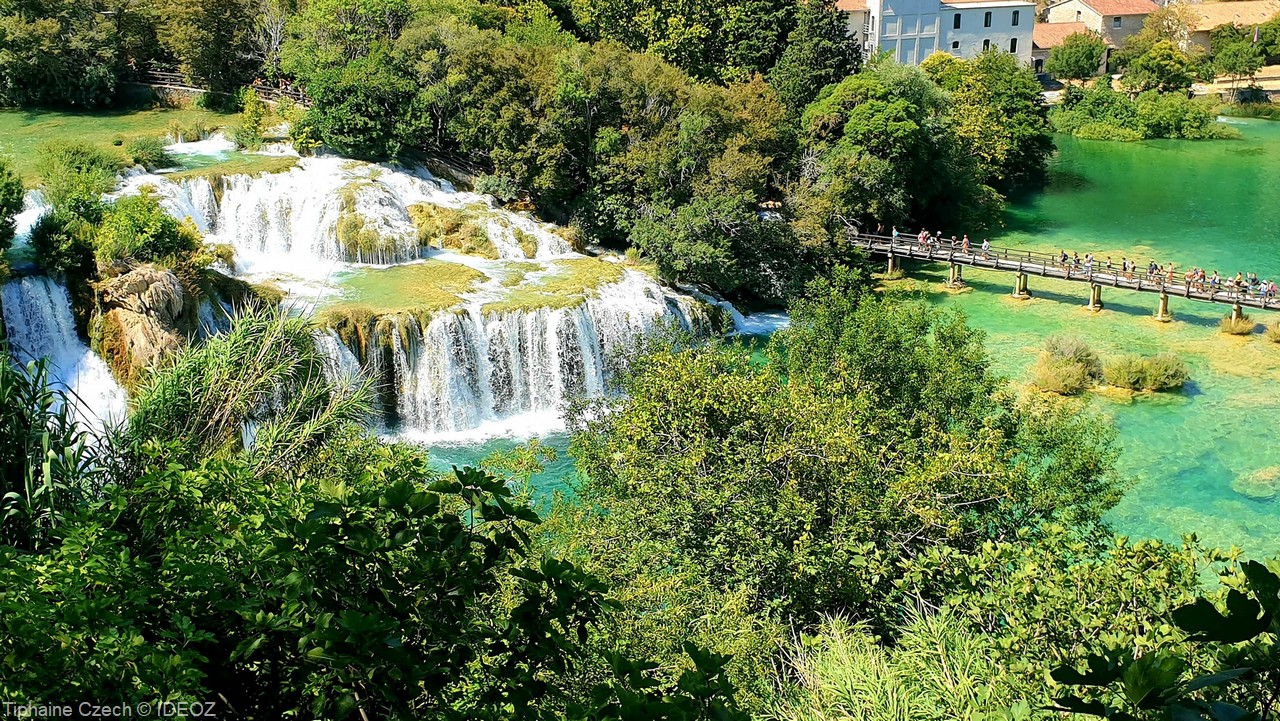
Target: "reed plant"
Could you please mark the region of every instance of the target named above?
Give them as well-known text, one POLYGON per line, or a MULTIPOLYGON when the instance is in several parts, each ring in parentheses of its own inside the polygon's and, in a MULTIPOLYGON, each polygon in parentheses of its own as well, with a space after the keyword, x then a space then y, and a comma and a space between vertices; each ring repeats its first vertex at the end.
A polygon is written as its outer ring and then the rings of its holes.
POLYGON ((1222 332, 1230 335, 1245 336, 1253 334, 1256 329, 1256 324, 1251 317, 1245 314, 1241 314, 1239 318, 1228 316, 1220 320, 1219 327, 1222 332))

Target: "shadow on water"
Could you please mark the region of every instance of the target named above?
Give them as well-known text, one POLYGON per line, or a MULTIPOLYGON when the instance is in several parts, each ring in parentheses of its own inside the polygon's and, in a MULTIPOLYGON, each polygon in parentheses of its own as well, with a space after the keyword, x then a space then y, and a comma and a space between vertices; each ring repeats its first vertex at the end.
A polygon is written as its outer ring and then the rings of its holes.
MULTIPOLYGON (((1135 318, 1152 318, 1159 303, 1157 295, 1104 287, 1103 297, 1104 311, 1135 318), (1117 300, 1117 296, 1128 296, 1123 300, 1117 300), (1149 304, 1141 304, 1141 300, 1149 300, 1149 304)), ((938 271, 938 265, 929 266, 906 264, 907 277, 929 283, 926 287, 915 287, 909 294, 934 304, 954 294, 942 287, 947 275, 938 271)), ((1034 274, 1030 279, 1030 288, 1034 299, 1053 302, 1065 306, 1083 308, 1087 303, 1089 290, 1087 283, 1079 282, 1079 293, 1036 288, 1034 274)), ((1015 276, 1009 272, 1007 283, 990 279, 990 275, 974 278, 966 277, 963 282, 974 292, 988 294, 1006 295, 1011 293, 1015 276)), ((1216 328, 1219 323, 1219 318, 1202 314, 1214 310, 1214 304, 1197 303, 1199 312, 1174 312, 1175 322, 1203 328, 1216 328)))
POLYGON ((1051 168, 1049 172, 1049 178, 1046 188, 1047 193, 1066 192, 1078 192, 1087 190, 1095 184, 1085 176, 1085 175, 1061 168, 1051 168))

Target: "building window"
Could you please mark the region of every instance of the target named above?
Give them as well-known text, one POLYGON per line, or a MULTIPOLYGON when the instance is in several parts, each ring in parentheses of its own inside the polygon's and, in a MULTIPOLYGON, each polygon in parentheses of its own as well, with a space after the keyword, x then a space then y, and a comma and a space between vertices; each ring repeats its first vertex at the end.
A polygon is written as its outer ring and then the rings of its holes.
POLYGON ((1113 19, 1113 28, 1121 28, 1122 24, 1122 18, 1118 16, 1113 19))
POLYGON ((1017 38, 1011 38, 1009 45, 1009 52, 1015 54, 1017 53, 1017 38))
POLYGON ((1075 22, 1081 22, 1082 20, 1082 11, 1078 10, 1076 12, 1075 22))
POLYGON ((951 49, 954 50, 958 50, 959 48, 959 42, 957 41, 952 41, 951 45, 951 49))
POLYGON ((983 50, 984 52, 990 49, 990 40, 988 39, 984 39, 983 42, 983 50))
POLYGON ((987 11, 984 15, 984 27, 989 29, 992 25, 992 11, 987 11))
POLYGON ((1012 13, 1011 26, 1018 26, 1020 18, 1020 11, 1014 10, 1012 13))
POLYGON ((961 17, 962 17, 960 13, 955 13, 953 19, 953 29, 961 29, 961 17))

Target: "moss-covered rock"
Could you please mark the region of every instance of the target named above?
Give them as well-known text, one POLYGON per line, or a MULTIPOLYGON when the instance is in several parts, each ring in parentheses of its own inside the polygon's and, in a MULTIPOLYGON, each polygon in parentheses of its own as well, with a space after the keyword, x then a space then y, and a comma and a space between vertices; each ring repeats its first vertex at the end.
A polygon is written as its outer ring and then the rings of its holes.
POLYGON ((483 217, 461 210, 428 203, 417 203, 408 207, 409 216, 418 232, 419 244, 425 247, 433 246, 442 249, 447 249, 491 259, 499 259, 499 254, 488 234, 483 217))
POLYGON ((120 275, 103 280, 96 285, 99 310, 91 322, 90 338, 95 350, 104 358, 121 384, 127 388, 134 388, 145 371, 184 346, 187 339, 181 328, 190 325, 193 313, 188 307, 188 294, 174 271, 148 266, 140 266, 120 275))
POLYGON ((574 307, 584 303, 588 296, 604 285, 621 281, 627 272, 621 265, 593 258, 585 257, 555 261, 547 265, 546 269, 537 273, 528 273, 519 285, 512 287, 505 298, 488 303, 483 308, 484 313, 501 313, 539 308, 559 308, 574 307))

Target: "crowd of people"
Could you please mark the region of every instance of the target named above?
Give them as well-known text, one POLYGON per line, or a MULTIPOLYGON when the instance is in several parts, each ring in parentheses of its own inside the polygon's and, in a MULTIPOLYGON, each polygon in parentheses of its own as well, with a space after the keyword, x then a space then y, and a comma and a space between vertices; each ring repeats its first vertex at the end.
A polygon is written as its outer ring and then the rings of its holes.
POLYGON ((1237 272, 1234 276, 1220 276, 1217 270, 1210 272, 1195 266, 1181 273, 1177 271, 1175 263, 1159 264, 1153 259, 1149 260, 1144 270, 1140 270, 1138 260, 1122 257, 1117 268, 1109 255, 1100 264, 1093 253, 1086 253, 1083 260, 1077 252, 1069 256, 1063 249, 1058 256, 1058 264, 1068 270, 1068 278, 1073 270, 1089 275, 1100 274, 1130 280, 1143 276, 1147 281, 1162 285, 1181 285, 1194 291, 1211 293, 1211 297, 1223 292, 1233 298, 1257 298, 1269 302, 1280 296, 1280 286, 1272 279, 1259 279, 1256 273, 1237 272))
MULTIPOLYGON (((1177 284, 1198 292, 1210 293, 1212 298, 1223 292, 1230 298, 1256 298, 1270 304, 1280 296, 1280 287, 1275 279, 1259 279, 1256 273, 1237 272, 1234 276, 1220 276, 1217 270, 1210 272, 1197 266, 1179 274, 1174 263, 1159 264, 1153 258, 1141 269, 1137 260, 1122 257, 1118 265, 1107 255, 1101 261, 1090 251, 1082 257, 1077 251, 1069 254, 1062 249, 1056 257, 1056 265, 1065 269, 1069 278, 1075 273, 1090 276, 1100 275, 1116 279, 1136 280, 1140 278, 1159 285, 1171 286, 1177 284)), ((941 233, 922 230, 914 237, 920 245, 933 248, 947 247, 958 252, 984 258, 990 257, 990 241, 984 239, 975 253, 967 234, 958 239, 954 234, 948 240, 941 233)), ((895 242, 901 239, 901 232, 894 226, 891 230, 891 237, 895 242)))

